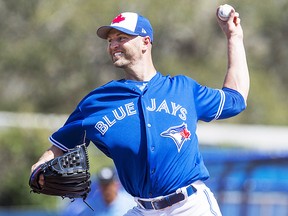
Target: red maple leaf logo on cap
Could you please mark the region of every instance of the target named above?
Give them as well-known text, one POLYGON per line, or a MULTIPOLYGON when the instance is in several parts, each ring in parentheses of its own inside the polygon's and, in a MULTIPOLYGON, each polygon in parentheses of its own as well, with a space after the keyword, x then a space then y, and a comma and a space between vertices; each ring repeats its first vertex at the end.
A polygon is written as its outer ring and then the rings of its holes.
POLYGON ((125 20, 125 17, 121 16, 123 15, 121 14, 119 15, 115 18, 112 20, 112 24, 117 23, 119 23, 125 20))

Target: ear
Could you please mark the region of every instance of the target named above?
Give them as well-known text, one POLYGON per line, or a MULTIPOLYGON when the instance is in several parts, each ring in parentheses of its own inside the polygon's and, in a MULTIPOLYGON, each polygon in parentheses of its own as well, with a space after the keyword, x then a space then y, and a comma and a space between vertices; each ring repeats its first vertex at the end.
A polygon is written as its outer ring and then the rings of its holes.
POLYGON ((145 36, 144 38, 144 42, 146 46, 147 45, 151 43, 151 40, 149 36, 145 36))
POLYGON ((143 47, 143 49, 147 50, 150 44, 151 44, 151 40, 149 36, 144 36, 146 37, 142 37, 143 47))

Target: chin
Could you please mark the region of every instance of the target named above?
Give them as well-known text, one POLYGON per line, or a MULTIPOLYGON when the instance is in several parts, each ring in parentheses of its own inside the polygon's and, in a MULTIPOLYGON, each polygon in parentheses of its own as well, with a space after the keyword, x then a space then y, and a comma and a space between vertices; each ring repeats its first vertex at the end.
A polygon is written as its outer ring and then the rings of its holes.
POLYGON ((120 68, 125 68, 126 66, 126 64, 124 64, 121 62, 116 61, 116 62, 113 63, 114 66, 120 68))
POLYGON ((118 68, 122 68, 123 66, 120 64, 114 63, 113 65, 118 68))

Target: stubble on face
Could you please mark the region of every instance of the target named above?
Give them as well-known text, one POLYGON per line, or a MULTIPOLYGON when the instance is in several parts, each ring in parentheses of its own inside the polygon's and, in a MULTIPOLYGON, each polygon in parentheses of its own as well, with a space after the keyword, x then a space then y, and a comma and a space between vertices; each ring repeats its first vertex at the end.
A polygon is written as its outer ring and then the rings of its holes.
POLYGON ((133 36, 122 33, 118 31, 113 31, 109 34, 108 45, 108 53, 110 54, 112 62, 115 67, 122 68, 124 69, 129 67, 137 62, 137 58, 138 60, 140 56, 141 50, 139 42, 140 38, 136 36, 133 36))

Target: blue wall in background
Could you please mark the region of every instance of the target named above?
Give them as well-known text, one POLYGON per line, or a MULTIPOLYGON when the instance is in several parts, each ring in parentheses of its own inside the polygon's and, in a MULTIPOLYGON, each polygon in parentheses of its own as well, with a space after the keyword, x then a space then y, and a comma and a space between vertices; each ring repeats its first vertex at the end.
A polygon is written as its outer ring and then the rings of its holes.
POLYGON ((223 216, 259 216, 288 216, 288 152, 263 152, 239 149, 224 149, 219 150, 216 148, 204 148, 202 151, 205 163, 210 173, 210 178, 206 183, 214 193, 217 199, 223 214, 223 216))

